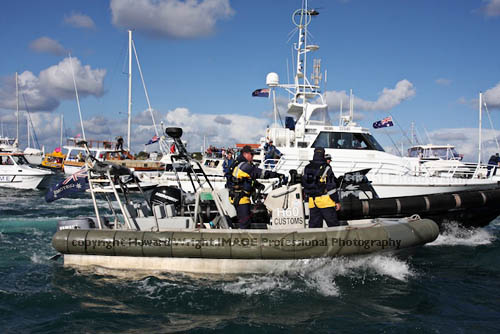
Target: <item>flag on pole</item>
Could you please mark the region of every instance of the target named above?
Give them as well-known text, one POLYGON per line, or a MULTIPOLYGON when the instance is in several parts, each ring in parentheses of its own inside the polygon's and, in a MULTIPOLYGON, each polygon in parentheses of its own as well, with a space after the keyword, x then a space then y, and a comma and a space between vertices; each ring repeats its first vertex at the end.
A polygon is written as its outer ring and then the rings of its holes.
POLYGON ((159 137, 156 135, 152 137, 145 145, 149 145, 155 143, 159 141, 159 137))
POLYGON ((392 116, 390 116, 378 121, 373 123, 373 128, 377 128, 390 127, 394 125, 393 123, 392 116))
POLYGON ((84 167, 72 175, 68 177, 64 180, 58 183, 54 186, 49 189, 45 196, 46 202, 51 202, 61 198, 67 196, 72 193, 84 191, 89 187, 88 182, 88 173, 87 168, 84 167))
POLYGON ((252 96, 255 97, 269 97, 269 90, 268 88, 264 88, 262 89, 258 89, 254 91, 253 90, 252 96))

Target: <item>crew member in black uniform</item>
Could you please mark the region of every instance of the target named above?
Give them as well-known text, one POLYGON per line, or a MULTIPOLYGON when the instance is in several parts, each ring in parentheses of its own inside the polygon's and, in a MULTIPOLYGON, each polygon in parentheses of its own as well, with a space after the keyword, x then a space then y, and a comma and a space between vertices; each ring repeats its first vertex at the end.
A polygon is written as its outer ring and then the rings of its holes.
POLYGON ((251 203, 250 198, 252 194, 260 184, 256 180, 261 179, 274 178, 278 177, 286 180, 285 176, 276 172, 263 170, 255 166, 252 162, 254 153, 249 145, 243 147, 232 172, 232 180, 230 186, 230 199, 236 209, 240 229, 246 229, 250 228, 252 220, 251 213, 251 203))
POLYGON ((117 141, 115 146, 115 150, 118 151, 123 151, 123 143, 124 141, 122 137, 121 136, 117 136, 119 137, 116 137, 116 141, 117 141))
POLYGON ((330 166, 325 159, 325 152, 324 148, 315 148, 313 159, 304 169, 302 180, 302 185, 310 211, 309 228, 322 228, 324 219, 329 227, 341 225, 338 220, 336 211, 340 210, 340 206, 334 174, 330 166))

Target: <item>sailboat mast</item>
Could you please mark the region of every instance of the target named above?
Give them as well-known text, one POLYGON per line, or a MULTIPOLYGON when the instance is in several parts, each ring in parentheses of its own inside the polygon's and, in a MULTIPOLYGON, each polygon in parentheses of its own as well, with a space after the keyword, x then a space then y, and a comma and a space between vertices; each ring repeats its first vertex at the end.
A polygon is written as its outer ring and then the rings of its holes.
POLYGON ((59 146, 62 151, 63 137, 63 118, 64 118, 63 114, 61 114, 60 123, 60 146, 59 146))
POLYGON ((19 143, 19 99, 18 80, 18 74, 16 71, 15 75, 16 83, 16 142, 19 143))
POLYGON ((482 142, 482 92, 480 92, 479 97, 479 137, 478 144, 478 167, 481 162, 481 158, 482 142))
POLYGON ((28 139, 27 147, 31 147, 30 134, 30 128, 29 115, 27 111, 26 115, 27 127, 27 141, 28 139))
POLYGON ((127 147, 130 151, 131 141, 131 122, 132 100, 132 96, 131 98, 132 92, 132 30, 128 30, 129 40, 129 55, 128 82, 128 122, 127 143, 127 147))
POLYGON ((76 82, 72 60, 71 54, 69 54, 70 63, 71 67, 72 75, 74 86, 76 99, 79 115, 81 126, 82 133, 83 139, 84 140, 86 141, 86 139, 83 122, 81 110, 79 101, 79 97, 77 87, 76 82))

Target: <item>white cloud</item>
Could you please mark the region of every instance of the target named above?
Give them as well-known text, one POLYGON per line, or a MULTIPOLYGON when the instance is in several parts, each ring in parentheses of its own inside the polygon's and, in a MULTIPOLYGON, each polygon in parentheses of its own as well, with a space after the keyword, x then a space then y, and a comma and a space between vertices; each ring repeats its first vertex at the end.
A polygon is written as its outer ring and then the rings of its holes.
POLYGON ((497 85, 492 88, 488 89, 484 94, 484 99, 489 109, 490 108, 500 108, 500 81, 497 85))
POLYGON ((96 26, 93 20, 88 16, 84 14, 73 12, 69 15, 65 15, 63 21, 64 23, 74 27, 77 28, 92 29, 96 29, 96 26))
MULTIPOLYGON (((180 107, 166 112, 155 111, 155 117, 160 135, 164 135, 164 127, 181 127, 183 131, 183 139, 187 141, 189 151, 199 151, 205 137, 207 144, 219 146, 233 146, 237 143, 258 143, 260 138, 265 135, 265 127, 270 122, 266 119, 249 116, 229 114, 199 114, 190 112, 187 108, 180 107), (223 124, 216 122, 216 118, 226 120, 223 124), (159 124, 163 121, 164 125, 162 130, 159 124)), ((84 120, 85 132, 87 139, 104 140, 114 141, 116 136, 122 136, 127 143, 127 118, 111 119, 104 116, 96 116, 84 120)), ((144 144, 155 134, 149 112, 145 111, 134 115, 132 122, 131 147, 133 151, 137 153, 145 148, 144 144)), ((47 131, 43 138, 52 138, 51 140, 47 139, 46 145, 51 148, 55 145, 54 133, 58 139, 59 133, 58 128, 47 131)), ((82 132, 79 123, 74 123, 68 131, 68 135, 75 135, 82 132)), ((148 146, 148 150, 157 150, 157 145, 148 146)), ((52 121, 58 127, 60 122, 52 121)), ((14 122, 11 115, 10 120, 14 122)))
MULTIPOLYGON (((29 71, 25 71, 19 75, 19 85, 20 105, 24 108, 24 99, 30 111, 51 111, 57 108, 63 99, 73 99, 75 95, 74 90, 73 80, 69 58, 65 58, 59 63, 41 71, 38 77, 29 71)), ((88 65, 82 65, 79 59, 73 57, 73 66, 78 90, 80 97, 92 95, 98 97, 104 95, 104 78, 106 73, 106 69, 93 69, 88 65)), ((0 88, 0 108, 15 110, 16 107, 15 86, 15 81, 14 76, 3 78, 0 88)))
POLYGON ((444 86, 448 86, 453 82, 449 79, 443 78, 439 78, 435 80, 436 84, 444 86))
MULTIPOLYGON (((376 101, 367 101, 355 96, 354 99, 354 109, 360 111, 384 111, 389 110, 406 100, 414 96, 416 93, 414 86, 410 81, 406 79, 399 81, 393 89, 388 88, 384 88, 376 101)), ((349 109, 349 97, 346 91, 328 91, 326 94, 327 103, 330 111, 335 111, 340 109, 340 102, 342 101, 344 111, 349 109)))
POLYGON ((231 17, 234 12, 230 5, 228 0, 188 0, 184 1, 178 0, 111 0, 112 21, 115 26, 132 29, 157 37, 164 37, 184 39, 196 38, 206 36, 213 34, 216 24, 219 19, 223 19, 231 17))
POLYGON ((165 126, 175 126, 182 127, 184 132, 183 138, 187 140, 192 150, 198 150, 203 143, 204 135, 208 143, 221 146, 232 146, 237 143, 258 143, 260 138, 264 135, 266 125, 270 122, 266 119, 249 116, 230 114, 219 115, 211 114, 199 114, 191 113, 187 108, 177 108, 166 113, 164 120, 165 126), (230 121, 225 124, 214 122, 217 117, 230 121))
MULTIPOLYGON (((40 72, 40 80, 43 85, 46 85, 51 88, 49 93, 58 98, 70 98, 74 97, 74 88, 71 64, 70 57, 64 59, 56 65, 54 65, 40 72)), ((72 64, 75 76, 78 92, 81 97, 84 97, 89 95, 100 96, 104 95, 104 87, 103 83, 106 73, 105 69, 93 69, 88 65, 82 65, 78 58, 72 58, 72 64)))
POLYGON ((484 0, 482 1, 486 3, 479 9, 486 17, 491 17, 500 16, 500 0, 484 0))
POLYGON ((49 53, 57 56, 61 56, 65 54, 67 52, 65 48, 57 41, 48 37, 44 36, 32 41, 29 45, 29 47, 33 50, 40 53, 49 53))

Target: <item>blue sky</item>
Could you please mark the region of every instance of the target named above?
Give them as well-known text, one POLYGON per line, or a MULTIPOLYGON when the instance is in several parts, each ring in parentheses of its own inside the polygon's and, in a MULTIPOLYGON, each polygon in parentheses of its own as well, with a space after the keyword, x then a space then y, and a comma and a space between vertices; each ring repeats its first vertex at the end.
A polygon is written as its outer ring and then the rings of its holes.
MULTIPOLYGON (((232 145, 237 142, 257 141, 264 131, 271 105, 271 100, 251 97, 252 90, 264 87, 266 73, 273 71, 279 73, 282 83, 287 81, 286 61, 291 64, 291 45, 296 40, 295 36, 287 43, 288 35, 292 30, 291 13, 301 5, 301 0, 256 1, 216 0, 145 0, 29 1, 2 1, 0 15, 3 30, 0 39, 3 50, 0 63, 0 117, 4 125, 4 134, 14 135, 13 74, 22 73, 22 89, 31 110, 39 139, 49 150, 58 145, 59 114, 64 113, 67 134, 78 134, 78 117, 67 57, 70 50, 75 61, 87 136, 111 139, 118 135, 126 136, 127 87, 126 60, 127 27, 134 28, 134 39, 156 117, 167 125, 180 125, 186 129, 186 138, 193 150, 201 145, 204 136, 217 145, 232 145)), ((500 129, 500 63, 499 59, 500 1, 445 0, 435 1, 386 0, 382 1, 340 0, 310 0, 310 6, 321 12, 309 27, 314 40, 321 48, 314 56, 322 59, 322 69, 328 71, 327 97, 331 112, 336 111, 339 99, 352 88, 356 97, 355 111, 360 124, 368 128, 375 121, 391 114, 403 129, 408 130, 412 120, 423 138, 425 127, 434 143, 453 143, 471 159, 475 157, 477 145, 477 100, 479 91, 485 91, 494 126, 500 129)), ((137 69, 134 63, 133 76, 134 149, 139 151, 154 133, 145 110, 147 106, 137 69)), ((485 131, 485 156, 496 150, 493 139, 497 131, 485 131)), ((383 130, 373 130, 376 136, 387 149, 392 144, 383 130)), ((398 126, 388 131, 397 143, 402 137, 398 126)), ((26 130, 23 122, 21 130, 21 144, 26 130)), ((483 128, 490 128, 486 115, 483 128)))

